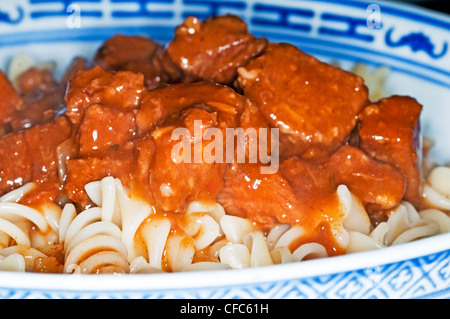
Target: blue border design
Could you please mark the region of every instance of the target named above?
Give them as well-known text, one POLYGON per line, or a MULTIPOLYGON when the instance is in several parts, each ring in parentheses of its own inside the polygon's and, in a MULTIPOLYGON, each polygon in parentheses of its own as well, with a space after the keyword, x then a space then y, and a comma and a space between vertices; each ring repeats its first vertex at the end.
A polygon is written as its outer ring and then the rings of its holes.
MULTIPOLYGON (((79 5, 79 3, 101 3, 102 0, 76 0, 78 1, 70 0, 29 0, 29 5, 52 4, 62 4, 62 10, 46 10, 44 9, 30 12, 30 17, 33 19, 38 19, 50 17, 66 17, 71 13, 65 8, 69 8, 70 5, 75 4, 79 5)), ((103 12, 99 10, 92 10, 94 11, 86 10, 80 11, 80 15, 84 17, 91 17, 100 18, 103 16, 103 12)))
POLYGON ((434 17, 426 16, 422 14, 409 11, 405 11, 404 9, 400 9, 393 7, 386 1, 382 2, 376 0, 372 1, 363 1, 341 0, 336 1, 322 0, 315 0, 313 1, 335 4, 340 4, 353 7, 359 8, 366 9, 369 4, 378 4, 382 7, 382 12, 386 13, 391 14, 398 17, 403 17, 415 21, 421 22, 438 27, 442 28, 445 30, 450 30, 450 22, 443 21, 434 17))
POLYGON ((444 42, 443 47, 440 53, 435 53, 435 47, 428 36, 421 32, 413 32, 403 36, 397 41, 393 41, 391 36, 394 29, 392 26, 385 34, 385 43, 390 47, 394 48, 404 46, 409 46, 413 52, 422 51, 426 52, 429 56, 435 59, 438 59, 442 57, 447 53, 448 47, 448 42, 444 42))
POLYGON ((157 41, 165 42, 170 40, 173 36, 173 27, 165 26, 123 26, 118 27, 87 28, 51 30, 51 32, 35 31, 2 35, 0 39, 0 48, 4 47, 15 46, 33 43, 48 43, 70 41, 93 41, 91 42, 102 41, 118 33, 132 35, 146 33, 150 35, 157 41))
MULTIPOLYGON (((252 2, 252 14, 250 21, 250 29, 256 36, 266 36, 274 39, 274 41, 283 40, 296 43, 301 48, 310 48, 309 52, 321 52, 324 56, 325 48, 337 48, 335 56, 351 58, 374 64, 382 58, 398 61, 402 63, 433 72, 442 76, 449 77, 449 82, 444 78, 436 78, 431 75, 423 75, 403 67, 386 64, 392 68, 416 76, 446 87, 450 87, 450 71, 388 53, 358 45, 346 44, 330 39, 325 40, 307 36, 313 29, 308 22, 316 16, 316 11, 308 9, 306 5, 302 7, 302 2, 293 2, 289 9, 280 5, 261 2, 252 2), (264 16, 265 11, 275 8, 273 12, 278 17, 273 20, 264 16), (363 53, 374 57, 374 61, 355 56, 353 52, 363 53), (296 22, 290 21, 291 16, 304 18, 305 22, 296 22), (291 30, 297 33, 283 32, 291 30), (260 28, 265 32, 257 32, 260 28), (313 46, 319 46, 313 50, 313 46)), ((134 0, 130 2, 139 5, 138 11, 111 10, 112 18, 124 20, 139 17, 148 18, 153 25, 149 26, 132 26, 68 29, 53 30, 49 32, 37 31, 0 35, 0 47, 28 44, 39 42, 46 43, 70 41, 102 41, 116 33, 130 34, 143 32, 162 43, 170 41, 173 36, 173 27, 156 25, 163 19, 176 20, 172 13, 168 16, 166 10, 149 12, 145 6, 149 3, 175 5, 174 0, 134 0)), ((344 37, 365 43, 373 42, 375 38, 373 34, 361 33, 355 29, 362 24, 364 19, 330 13, 325 11, 319 16, 322 22, 330 21, 347 24, 347 30, 336 30, 325 25, 318 25, 317 33, 335 37, 344 37)), ((234 0, 226 3, 214 0, 183 0, 182 17, 192 14, 192 5, 205 5, 209 14, 215 14, 220 8, 227 8, 245 10, 247 6, 246 2, 234 0)), ((411 19, 450 30, 450 23, 428 16, 391 7, 387 3, 379 2, 382 7, 382 12, 400 17, 411 19)), ((363 1, 344 0, 340 1, 316 0, 320 2, 366 9, 369 2, 363 1)), ((72 3, 72 0, 29 0, 30 4, 59 3, 72 3)), ((434 46, 428 40, 428 47, 411 48, 416 51, 421 50, 432 55, 430 49, 434 46)), ((101 0, 80 0, 89 3, 102 3, 101 0)), ((127 2, 124 0, 110 0, 112 4, 127 2)), ((41 11, 31 11, 31 16, 41 11)), ((442 57, 442 51, 438 57, 442 57)))
POLYGON ((298 31, 308 32, 312 30, 311 25, 306 23, 293 23, 288 21, 288 15, 298 16, 311 19, 315 16, 315 12, 311 10, 302 8, 286 8, 281 6, 264 4, 260 3, 256 3, 253 7, 253 11, 256 13, 279 13, 279 19, 275 20, 268 19, 256 16, 251 19, 250 23, 255 26, 269 27, 280 26, 284 28, 289 28, 298 31))
POLYGON ((322 20, 327 21, 333 21, 344 22, 348 23, 348 29, 344 31, 338 30, 324 26, 319 27, 318 32, 320 34, 338 36, 342 37, 355 38, 367 42, 372 42, 376 39, 374 36, 369 34, 365 34, 357 32, 357 28, 360 26, 364 26, 368 23, 366 19, 356 18, 326 12, 321 15, 322 20))
POLYGON ((85 298, 99 298, 107 296, 114 298, 132 298, 137 296, 141 298, 164 298, 168 297, 177 298, 254 298, 286 298, 290 297, 301 298, 337 298, 347 299, 356 298, 360 299, 379 298, 439 298, 450 295, 450 287, 444 287, 450 278, 445 276, 438 284, 430 274, 447 268, 450 257, 450 250, 445 251, 405 261, 392 263, 374 267, 315 277, 297 278, 275 282, 270 281, 253 284, 245 283, 227 286, 214 286, 202 288, 190 288, 150 289, 104 290, 91 291, 83 289, 79 290, 61 289, 55 290, 43 288, 30 289, 26 288, 12 288, 0 286, 0 298, 68 298, 72 299, 85 298), (413 280, 403 280, 398 287, 394 281, 404 275, 405 271, 413 280), (430 286, 438 288, 438 290, 430 292, 430 286), (361 289, 353 289, 357 287, 361 289))
MULTIPOLYGON (((163 43, 171 40, 173 36, 173 28, 164 26, 141 26, 131 27, 127 26, 125 27, 87 28, 77 29, 65 29, 49 32, 44 32, 40 31, 3 35, 0 41, 0 47, 28 44, 38 42, 49 43, 53 42, 74 41, 102 41, 112 36, 117 33, 128 34, 130 35, 146 33, 157 41, 163 43)), ((450 72, 434 67, 429 66, 407 59, 394 55, 368 49, 357 46, 326 40, 301 36, 297 36, 269 31, 265 32, 254 31, 255 36, 265 36, 278 40, 294 42, 301 48, 313 53, 330 56, 330 47, 335 47, 353 52, 358 52, 394 60, 450 77, 450 72), (314 44, 325 48, 321 50, 313 47, 309 44, 314 44)), ((446 87, 450 87, 450 83, 438 80, 410 70, 406 68, 399 68, 394 65, 388 65, 393 69, 407 73, 446 87)), ((337 52, 333 52, 333 57, 356 60, 374 65, 380 65, 381 64, 350 53, 345 54, 337 52)))
POLYGON ((211 0, 183 0, 183 4, 187 6, 185 10, 183 10, 182 17, 186 18, 189 16, 194 15, 200 19, 204 19, 210 16, 218 15, 221 9, 225 8, 229 9, 240 10, 245 10, 247 7, 247 3, 237 0, 238 1, 232 0, 223 1, 211 0), (205 5, 209 8, 208 12, 203 12, 203 13, 195 11, 191 11, 189 7, 191 5, 205 5))
POLYGON ((115 18, 130 18, 143 17, 163 19, 171 19, 174 15, 173 11, 169 10, 150 11, 146 9, 146 5, 150 3, 168 4, 172 4, 175 0, 157 0, 159 1, 151 0, 109 0, 113 3, 125 3, 129 4, 132 3, 137 4, 139 8, 137 11, 117 10, 112 11, 111 16, 115 18))
POLYGON ((19 6, 17 6, 16 9, 17 9, 18 17, 16 18, 11 19, 8 13, 6 13, 0 10, 0 22, 5 23, 12 25, 18 24, 23 21, 24 15, 24 10, 19 6))

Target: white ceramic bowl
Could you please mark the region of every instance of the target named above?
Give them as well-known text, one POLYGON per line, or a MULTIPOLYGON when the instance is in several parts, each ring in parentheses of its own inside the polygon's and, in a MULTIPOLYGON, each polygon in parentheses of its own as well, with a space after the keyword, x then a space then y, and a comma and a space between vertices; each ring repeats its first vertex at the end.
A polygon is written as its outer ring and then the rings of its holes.
MULTIPOLYGON (((0 2, 0 68, 5 69, 12 57, 21 52, 29 53, 36 62, 56 61, 59 75, 75 55, 91 57, 103 40, 117 33, 128 34, 145 34, 161 42, 167 42, 172 38, 173 28, 191 14, 202 18, 215 14, 233 13, 242 17, 249 25, 250 31, 258 36, 266 36, 274 42, 290 42, 326 61, 337 62, 348 68, 360 61, 371 67, 386 66, 392 70, 386 85, 387 94, 411 95, 424 105, 423 120, 423 133, 437 141, 431 155, 440 163, 450 162, 450 127, 448 123, 450 116, 450 21, 448 16, 409 6, 377 1, 283 1, 257 0, 239 1, 191 0, 129 1, 121 0, 85 1, 65 7, 65 1, 18 0, 0 2)), ((444 234, 414 242, 377 250, 324 259, 250 269, 204 272, 115 276, 111 275, 91 276, 0 272, 0 297, 5 298, 411 298, 450 297, 450 234, 444 234)))

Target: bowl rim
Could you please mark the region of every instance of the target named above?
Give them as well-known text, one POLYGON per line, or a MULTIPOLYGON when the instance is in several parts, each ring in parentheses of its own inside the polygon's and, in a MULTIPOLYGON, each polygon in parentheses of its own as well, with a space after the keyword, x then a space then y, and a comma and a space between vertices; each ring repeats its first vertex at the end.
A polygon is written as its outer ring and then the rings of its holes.
POLYGON ((227 287, 231 288, 307 279, 317 277, 327 276, 363 270, 375 269, 382 266, 405 262, 411 262, 419 258, 450 252, 450 233, 445 233, 407 243, 387 247, 378 249, 338 256, 284 264, 241 269, 214 270, 170 273, 136 274, 125 274, 121 275, 113 274, 92 275, 88 274, 57 274, 35 273, 0 272, 0 289, 21 289, 37 291, 84 292, 128 292, 159 291, 173 291, 189 289, 222 288, 227 287))

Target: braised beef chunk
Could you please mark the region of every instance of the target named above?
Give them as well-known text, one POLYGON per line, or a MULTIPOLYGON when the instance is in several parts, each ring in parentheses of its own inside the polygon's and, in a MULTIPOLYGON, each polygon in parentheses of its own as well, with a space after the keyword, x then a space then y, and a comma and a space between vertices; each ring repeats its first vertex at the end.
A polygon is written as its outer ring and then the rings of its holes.
POLYGON ((292 222, 300 216, 300 211, 294 191, 286 180, 279 173, 271 174, 261 174, 260 165, 256 164, 234 163, 226 171, 224 177, 225 184, 223 190, 217 195, 217 201, 223 206, 227 213, 252 220, 265 227, 269 227, 281 223, 287 223, 292 222))
POLYGON ((74 138, 76 146, 75 154, 67 161, 67 176, 64 186, 69 198, 83 207, 91 203, 83 188, 86 183, 100 179, 106 176, 112 176, 120 178, 128 185, 133 179, 129 177, 133 169, 137 168, 134 156, 136 149, 134 142, 137 132, 135 117, 136 109, 140 107, 142 96, 146 90, 144 83, 144 75, 127 71, 119 71, 115 73, 103 70, 98 66, 88 70, 82 70, 76 73, 69 83, 66 97, 67 109, 66 114, 75 126, 74 138))
POLYGON ((28 146, 22 133, 10 133, 3 136, 0 140, 0 194, 3 194, 27 183, 31 181, 32 177, 31 171, 31 163, 28 146))
POLYGON ((129 110, 107 107, 97 104, 90 107, 86 110, 85 115, 78 132, 79 144, 79 156, 83 157, 90 156, 100 156, 106 152, 119 148, 132 141, 136 132, 135 116, 133 112, 129 110))
MULTIPOLYGON (((370 155, 380 161, 391 164, 399 170, 406 178, 407 184, 406 188, 405 199, 411 202, 419 208, 422 204, 422 195, 421 186, 422 180, 421 165, 422 157, 420 127, 420 116, 422 107, 415 99, 404 96, 393 96, 383 99, 375 104, 368 106, 364 110, 359 116, 361 123, 361 127, 359 131, 360 141, 360 147, 370 155)), ((386 181, 393 179, 386 178, 386 181)))
POLYGON ((115 36, 105 41, 96 54, 93 61, 93 65, 99 66, 106 70, 113 71, 129 71, 143 73, 145 80, 145 84, 148 89, 152 89, 168 83, 172 83, 178 80, 181 76, 181 72, 178 67, 174 64, 161 45, 151 39, 138 36, 115 35, 115 36))
POLYGON ((2 72, 0 76, 0 109, 3 119, 0 119, 0 133, 16 132, 36 125, 48 123, 61 114, 64 110, 64 89, 54 77, 52 71, 44 68, 43 69, 32 67, 17 76, 14 82, 17 87, 17 91, 12 86, 2 72))
POLYGON ((293 189, 298 198, 307 198, 314 195, 318 191, 323 191, 331 193, 335 191, 335 184, 331 178, 331 175, 327 168, 327 161, 322 161, 318 162, 314 161, 313 162, 302 159, 296 156, 294 156, 283 161, 280 165, 279 170, 281 175, 286 179, 293 189))
MULTIPOLYGON (((223 188, 223 174, 227 164, 215 162, 209 163, 205 161, 203 156, 198 163, 194 159, 194 142, 188 141, 183 148, 177 151, 175 155, 180 156, 176 162, 174 159, 173 150, 177 150, 177 144, 182 143, 182 138, 172 138, 172 133, 174 129, 183 126, 180 122, 177 126, 163 126, 155 130, 152 136, 154 136, 156 148, 154 161, 150 169, 150 187, 156 205, 160 208, 166 211, 183 212, 186 206, 190 201, 197 200, 202 200, 211 201, 215 200, 217 193, 223 188), (190 155, 185 162, 181 157, 186 156, 189 151, 190 155)), ((204 129, 216 126, 214 113, 203 110, 198 111, 204 114, 200 117, 205 125, 204 129), (212 123, 209 125, 204 121, 209 119, 212 123)), ((201 146, 202 155, 207 143, 203 143, 201 146)))
MULTIPOLYGON (((264 156, 271 156, 272 146, 272 137, 270 128, 267 122, 262 116, 258 108, 251 100, 248 100, 241 115, 239 125, 243 132, 243 142, 236 138, 236 145, 240 145, 243 149, 245 153, 246 162, 253 163, 258 162, 262 163, 261 159, 259 155, 260 154, 264 156), (266 145, 266 151, 260 149, 260 145, 266 145)), ((236 152, 236 158, 241 155, 236 152)))
POLYGON ((226 86, 206 83, 197 83, 193 84, 178 84, 150 91, 145 96, 136 118, 139 135, 143 136, 151 135, 155 143, 155 157, 150 170, 150 186, 156 205, 164 210, 181 212, 189 201, 196 200, 215 200, 217 193, 223 188, 223 173, 226 167, 224 157, 226 153, 226 129, 237 127, 242 110, 249 101, 226 86), (223 135, 211 137, 217 144, 208 151, 209 140, 202 140, 202 136, 208 128, 217 128, 223 135), (176 129, 182 129, 181 133, 173 135, 176 129), (224 154, 221 158, 213 157, 217 154, 224 154))
POLYGON ((98 181, 107 176, 113 176, 120 179, 125 185, 129 185, 130 181, 130 175, 135 164, 131 157, 120 156, 118 157, 113 157, 70 159, 67 162, 67 178, 63 188, 70 199, 83 207, 93 204, 92 203, 85 191, 84 187, 88 182, 98 181))
POLYGON ((209 18, 202 22, 194 17, 187 18, 182 25, 178 26, 175 31, 175 36, 168 46, 168 53, 173 60, 185 73, 186 78, 185 80, 189 82, 203 80, 226 84, 230 84, 236 77, 236 71, 238 67, 246 65, 252 58, 262 53, 267 44, 266 38, 258 38, 248 33, 246 23, 236 16, 228 15, 209 18))
POLYGON ((327 159, 322 161, 314 161, 306 160, 296 157, 291 157, 280 164, 280 174, 288 181, 302 205, 309 205, 310 199, 315 197, 322 193, 334 193, 339 185, 346 185, 353 194, 357 196, 361 200, 368 210, 369 214, 373 211, 391 208, 399 204, 404 195, 406 184, 403 176, 397 169, 390 165, 373 159, 358 148, 347 145, 341 147, 327 159))
POLYGON ((15 113, 12 121, 11 122, 11 131, 19 131, 33 126, 34 125, 48 123, 52 121, 57 114, 59 107, 58 107, 60 100, 51 95, 47 95, 40 99, 32 101, 28 104, 28 109, 21 111, 15 113))
POLYGON ((17 91, 14 88, 7 77, 4 73, 0 71, 0 136, 8 132, 8 124, 12 121, 14 113, 21 108, 23 104, 23 102, 17 91))
POLYGON ((40 69, 32 67, 19 75, 17 80, 20 93, 30 98, 38 98, 44 95, 51 93, 58 93, 62 91, 60 88, 58 83, 54 77, 52 71, 45 69, 40 69))
POLYGON ((284 156, 297 155, 307 158, 317 158, 325 156, 339 148, 348 138, 356 123, 356 117, 367 103, 368 99, 367 89, 360 77, 320 61, 289 44, 280 44, 270 43, 263 55, 251 61, 243 68, 239 69, 238 81, 244 91, 244 95, 254 100, 269 125, 280 129, 280 153, 284 156))
POLYGON ((65 91, 67 85, 70 81, 78 72, 79 71, 89 69, 88 62, 85 58, 79 56, 74 58, 71 63, 67 68, 64 73, 61 80, 61 84, 65 91))
POLYGON ((20 132, 13 132, 4 136, 0 140, 0 155, 2 159, 0 162, 0 193, 4 193, 32 181, 43 183, 58 183, 58 169, 57 148, 71 133, 71 125, 67 118, 61 116, 53 122, 35 126, 20 132))
POLYGON ((238 122, 238 115, 249 101, 229 87, 220 84, 202 83, 195 83, 193 84, 176 84, 146 92, 142 100, 142 104, 140 108, 137 112, 136 120, 138 127, 139 134, 144 134, 150 132, 157 125, 161 124, 167 119, 169 115, 178 115, 185 109, 193 105, 200 104, 206 104, 212 107, 218 112, 222 122, 221 127, 235 127, 238 122))
MULTIPOLYGON (((140 191, 145 191, 146 187, 149 183, 150 170, 153 166, 154 157, 156 151, 156 147, 155 142, 152 136, 146 134, 146 136, 139 138, 135 140, 136 150, 136 163, 135 174, 134 178, 136 185, 142 185, 137 189, 140 191)), ((147 194, 151 193, 148 190, 147 194)))
POLYGON ((16 113, 11 124, 13 131, 17 131, 37 125, 42 124, 49 123, 64 112, 65 108, 64 101, 65 88, 55 79, 53 72, 47 69, 39 69, 33 67, 19 75, 17 80, 20 93, 24 104, 21 110, 16 113))
POLYGON ((91 68, 93 69, 78 72, 70 81, 65 98, 67 108, 66 114, 75 126, 80 125, 86 109, 92 105, 97 104, 109 107, 113 107, 125 109, 131 109, 138 108, 145 89, 143 81, 143 75, 127 71, 122 71, 115 73, 109 72, 97 67, 91 68))
POLYGON ((358 148, 350 146, 342 146, 328 160, 327 165, 330 176, 335 187, 341 184, 346 185, 352 193, 362 200, 368 210, 379 209, 387 209, 392 208, 400 203, 405 193, 406 184, 403 176, 397 169, 390 165, 373 159, 358 148))
POLYGON ((25 139, 27 143, 30 155, 30 159, 32 164, 32 177, 34 181, 41 182, 58 182, 57 147, 72 135, 72 126, 69 120, 65 116, 61 116, 51 122, 43 125, 38 125, 24 131, 25 139))

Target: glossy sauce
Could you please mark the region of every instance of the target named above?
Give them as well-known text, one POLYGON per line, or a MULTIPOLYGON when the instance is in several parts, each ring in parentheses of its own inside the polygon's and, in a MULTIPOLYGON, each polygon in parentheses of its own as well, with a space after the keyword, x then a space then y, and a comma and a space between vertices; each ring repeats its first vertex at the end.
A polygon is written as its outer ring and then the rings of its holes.
POLYGON ((39 209, 41 206, 47 203, 53 203, 57 201, 58 197, 62 192, 61 188, 58 184, 44 183, 35 183, 37 185, 33 191, 24 195, 23 197, 19 199, 18 203, 27 206, 40 210, 39 209))
MULTIPOLYGON (((184 215, 180 214, 167 212, 157 212, 154 214, 152 214, 141 223, 136 232, 134 239, 134 247, 137 251, 142 252, 144 256, 148 253, 147 250, 147 245, 142 233, 148 223, 157 220, 166 219, 166 218, 170 221, 171 225, 168 237, 178 234, 182 236, 186 234, 181 227, 179 226, 183 224, 184 215)), ((172 270, 167 257, 167 250, 168 249, 164 248, 163 253, 161 260, 161 269, 166 272, 171 272, 172 270)), ((184 244, 192 244, 191 239, 187 236, 186 240, 189 240, 184 244)), ((183 242, 180 243, 182 246, 183 242)))

